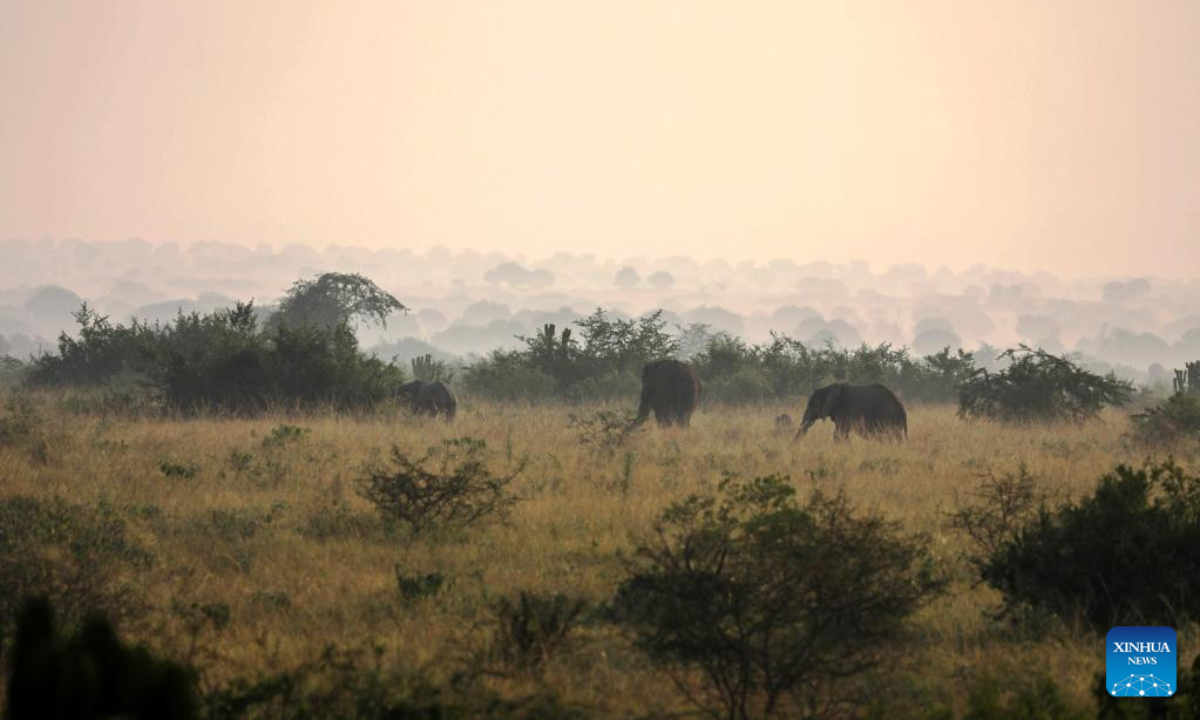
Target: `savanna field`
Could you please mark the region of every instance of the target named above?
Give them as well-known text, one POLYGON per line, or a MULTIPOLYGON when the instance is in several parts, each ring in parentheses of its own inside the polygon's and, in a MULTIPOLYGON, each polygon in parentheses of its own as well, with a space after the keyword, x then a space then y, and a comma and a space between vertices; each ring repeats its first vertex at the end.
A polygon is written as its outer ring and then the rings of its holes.
MULTIPOLYGON (((99 581, 82 568, 62 585, 64 596, 97 583, 124 637, 198 668, 202 693, 281 674, 335 694, 349 673, 368 672, 400 693, 484 693, 498 703, 554 702, 546 717, 572 710, 589 717, 690 716, 697 707, 666 673, 637 649, 626 632, 602 618, 636 548, 654 537, 655 521, 668 505, 693 493, 711 492, 726 477, 784 476, 803 499, 813 490, 844 493, 856 512, 877 513, 897 523, 905 535, 926 535, 933 568, 947 584, 944 592, 919 610, 877 668, 850 680, 859 703, 851 712, 920 717, 936 711, 962 712, 972 687, 990 679, 1004 692, 1021 687, 1032 659, 1054 679, 1066 703, 1089 708, 1096 673, 1103 669, 1103 639, 1062 618, 1038 628, 996 617, 1001 597, 978 580, 971 539, 949 522, 953 512, 971 503, 982 481, 1026 470, 1048 493, 1072 497, 1091 492, 1116 465, 1170 455, 1191 471, 1198 459, 1191 445, 1152 451, 1130 442, 1128 413, 1109 409, 1089 423, 1013 425, 961 420, 949 404, 909 407, 909 440, 902 444, 862 440, 834 444, 832 423, 820 423, 800 442, 774 428, 778 412, 800 415, 801 404, 743 407, 702 404, 688 431, 647 426, 616 444, 583 432, 576 419, 630 407, 557 405, 515 406, 464 399, 454 423, 425 420, 389 408, 367 414, 273 413, 256 417, 159 417, 85 411, 67 396, 41 392, 8 407, 0 453, 0 494, 9 514, 22 515, 16 497, 66 503, 118 523, 128 553, 91 571, 107 575, 99 581), (412 458, 459 436, 483 440, 483 462, 496 477, 517 473, 507 489, 515 500, 506 516, 487 516, 458 529, 413 531, 385 522, 361 492, 370 468, 386 467, 394 445, 412 458), (511 667, 497 648, 497 605, 524 592, 562 593, 583 603, 576 625, 535 669, 511 667)), ((1193 627, 1179 627, 1180 670, 1189 665, 1199 635, 1193 627)))

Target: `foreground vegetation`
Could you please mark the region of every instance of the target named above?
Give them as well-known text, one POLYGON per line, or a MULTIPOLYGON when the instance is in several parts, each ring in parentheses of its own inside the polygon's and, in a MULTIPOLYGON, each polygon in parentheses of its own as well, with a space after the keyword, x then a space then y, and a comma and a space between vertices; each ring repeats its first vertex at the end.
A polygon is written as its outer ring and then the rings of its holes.
MULTIPOLYGON (((1102 512, 1105 494, 1089 499, 1116 466, 1174 455, 1181 492, 1162 504, 1143 503, 1146 528, 1198 495, 1181 477, 1200 466, 1196 443, 1186 438, 1151 447, 1135 442, 1127 414, 1109 408, 1091 423, 1009 424, 961 420, 951 404, 910 407, 908 443, 835 442, 820 425, 800 445, 775 430, 773 418, 800 403, 714 409, 703 404, 689 431, 602 432, 605 420, 630 410, 630 405, 503 405, 477 399, 464 405, 455 424, 417 420, 384 403, 354 414, 178 415, 96 412, 86 396, 45 392, 6 396, 0 424, 0 610, 10 628, 23 592, 49 589, 64 627, 77 627, 93 609, 111 615, 123 636, 169 661, 195 668, 200 705, 212 716, 380 716, 385 708, 519 716, 659 716, 730 708, 708 680, 714 663, 738 656, 689 653, 652 622, 672 601, 645 578, 669 577, 679 537, 714 538, 764 565, 742 562, 736 582, 764 582, 774 567, 805 557, 807 517, 844 518, 824 532, 884 549, 864 567, 881 574, 875 588, 904 603, 895 617, 868 615, 860 672, 845 678, 799 676, 801 686, 821 688, 822 711, 924 717, 941 713, 1011 714, 1024 698, 1050 695, 1026 669, 1042 667, 1062 712, 1095 714, 1094 681, 1104 662, 1089 613, 1053 605, 1053 573, 1035 567, 1040 595, 1001 595, 983 577, 1012 578, 988 558, 1037 556, 1036 543, 1087 535, 1051 514, 1025 550, 1011 544, 1013 528, 989 513, 1005 497, 1018 516, 1068 504, 1077 516, 1102 512), (777 556, 750 550, 758 539, 779 551, 771 533, 784 530, 793 548, 777 556), (420 490, 449 483, 463 492, 436 498, 420 490)), ((1193 654, 1200 632, 1176 616, 1182 650, 1193 654)), ((773 710, 787 716, 804 712, 804 702, 780 692, 773 710)), ((1108 479, 1114 489, 1155 485, 1134 473, 1108 479)), ((768 698, 756 691, 744 703, 751 715, 763 711, 768 698)), ((812 609, 785 608, 801 628, 812 609)))

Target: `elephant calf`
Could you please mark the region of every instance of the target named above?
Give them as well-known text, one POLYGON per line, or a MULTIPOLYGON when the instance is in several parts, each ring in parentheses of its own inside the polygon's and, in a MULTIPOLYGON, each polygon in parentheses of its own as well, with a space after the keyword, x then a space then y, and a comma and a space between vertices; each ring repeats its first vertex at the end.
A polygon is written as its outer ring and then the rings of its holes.
POLYGON ((690 424, 690 419, 698 403, 701 392, 700 380, 692 368, 679 360, 658 360, 644 366, 641 398, 636 423, 644 422, 652 410, 659 425, 666 427, 677 425, 687 428, 690 424))
POLYGON ((455 417, 457 406, 456 397, 447 385, 440 381, 423 381, 418 380, 403 384, 397 392, 397 396, 404 400, 414 413, 432 416, 443 415, 448 422, 455 417))
POLYGON ((818 419, 831 418, 835 426, 835 440, 845 440, 853 429, 864 437, 882 436, 899 441, 907 438, 907 419, 906 412, 901 403, 889 389, 879 384, 855 386, 842 383, 819 388, 810 397, 799 429, 794 439, 800 439, 818 419))

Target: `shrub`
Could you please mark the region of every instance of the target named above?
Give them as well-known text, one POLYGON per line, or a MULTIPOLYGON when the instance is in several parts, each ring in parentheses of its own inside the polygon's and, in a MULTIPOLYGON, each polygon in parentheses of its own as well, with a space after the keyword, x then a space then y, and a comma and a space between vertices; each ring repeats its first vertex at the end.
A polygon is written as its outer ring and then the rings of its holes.
POLYGON ((586 605, 585 601, 560 593, 544 593, 521 591, 515 599, 502 598, 493 605, 497 625, 493 641, 493 650, 496 657, 508 667, 527 670, 538 670, 556 653, 564 647, 573 631, 577 628, 586 605))
POLYGON ((21 450, 31 459, 37 462, 44 463, 49 460, 51 445, 45 417, 29 395, 21 392, 15 392, 8 395, 5 399, 3 408, 0 412, 0 448, 9 447, 21 450))
POLYGON ((1010 362, 1004 369, 994 373, 982 368, 972 371, 959 386, 959 417, 978 417, 1009 422, 1049 421, 1066 419, 1078 422, 1094 418, 1104 406, 1124 406, 1131 397, 1132 385, 1111 375, 1101 376, 1083 369, 1067 358, 1053 355, 1041 349, 1033 350, 1023 345, 1018 349, 1011 349, 998 356, 1010 362))
POLYGON ((301 427, 287 424, 281 424, 271 429, 269 434, 262 442, 262 447, 267 450, 279 449, 301 440, 312 431, 308 428, 301 427))
POLYGON ((1081 708, 1071 706, 1054 680, 1044 674, 1029 678, 1021 678, 1015 683, 1007 682, 1007 693, 994 678, 984 677, 972 687, 968 700, 967 709, 963 716, 964 720, 1007 720, 1011 718, 1025 718, 1031 720, 1084 720, 1090 715, 1081 708))
POLYGON ((25 604, 20 614, 9 664, 6 717, 16 720, 57 717, 62 718, 120 717, 143 719, 197 717, 198 705, 193 688, 193 672, 189 668, 156 658, 144 648, 127 646, 117 636, 110 622, 102 616, 92 616, 70 637, 59 637, 50 603, 40 597, 25 604))
POLYGON ((199 466, 193 463, 182 464, 165 460, 159 463, 160 472, 168 479, 194 479, 197 475, 199 471, 199 466))
POLYGON ((1188 474, 1171 461, 1135 470, 1123 465, 1103 477, 1094 494, 1052 510, 1043 508, 1011 538, 1001 543, 982 565, 983 580, 1003 594, 1006 612, 1029 610, 1065 618, 1079 617, 1100 632, 1116 625, 1171 625, 1197 616, 1200 606, 1200 478, 1188 474))
POLYGON ((1008 473, 998 476, 991 474, 984 475, 973 493, 974 502, 960 507, 950 515, 950 527, 965 533, 977 549, 973 561, 981 564, 996 553, 1002 545, 1012 541, 1022 529, 1050 499, 1050 494, 1022 463, 1017 473, 1008 473))
POLYGON ((516 499, 507 488, 521 471, 520 466, 506 475, 496 475, 485 464, 486 442, 466 437, 446 441, 429 449, 422 457, 413 459, 397 446, 393 446, 390 466, 368 467, 366 476, 358 481, 358 493, 373 504, 386 523, 403 523, 415 533, 433 528, 444 529, 462 528, 488 516, 505 517, 516 499))
POLYGON ((568 427, 575 430, 579 444, 610 455, 629 438, 644 430, 644 426, 637 424, 635 414, 630 412, 599 411, 587 414, 569 414, 568 419, 568 427))
POLYGON ((516 403, 545 401, 554 397, 557 392, 554 379, 539 369, 531 366, 520 352, 498 350, 465 368, 463 374, 464 387, 472 394, 499 401, 516 403))
POLYGON ((92 385, 106 383, 119 374, 126 374, 147 376, 152 372, 158 339, 154 328, 136 320, 127 326, 111 322, 107 316, 102 316, 84 302, 73 316, 78 326, 77 339, 64 332, 59 334, 57 354, 44 354, 34 359, 27 368, 27 380, 36 385, 92 385))
POLYGON ((406 601, 412 601, 433 596, 441 590, 446 580, 445 576, 439 572, 416 574, 407 574, 400 565, 396 565, 394 569, 397 584, 397 588, 402 599, 406 601))
POLYGON ((0 501, 0 626, 8 626, 24 600, 36 596, 54 597, 59 612, 69 625, 74 625, 91 612, 101 612, 117 620, 128 618, 141 608, 132 586, 124 579, 126 569, 146 567, 151 561, 151 556, 127 537, 125 525, 110 505, 104 502, 91 506, 71 504, 61 499, 47 500, 12 495, 0 501))
POLYGON ((726 716, 742 718, 779 711, 797 715, 822 715, 846 701, 837 694, 837 681, 869 669, 879 661, 887 643, 901 634, 904 619, 941 590, 942 582, 931 575, 922 539, 900 537, 897 526, 876 516, 856 517, 844 497, 814 493, 802 504, 784 478, 773 476, 742 483, 727 478, 716 494, 694 495, 669 506, 656 523, 656 540, 638 548, 613 603, 613 616, 633 630, 636 644, 656 660, 677 671, 676 680, 695 699, 705 696, 719 704, 726 716))
POLYGON ((10 388, 17 387, 25 381, 27 369, 26 363, 18 359, 6 354, 0 354, 0 388, 10 388))
POLYGON ((592 716, 582 708, 564 704, 555 697, 544 693, 512 700, 502 698, 481 683, 476 673, 457 673, 447 681, 441 682, 419 674, 382 668, 380 651, 367 652, 328 646, 320 656, 290 668, 251 678, 237 678, 205 696, 206 715, 215 718, 267 717, 272 718, 476 718, 561 718, 568 720, 592 716))
POLYGON ((59 337, 57 354, 46 354, 32 361, 27 378, 32 385, 61 385, 110 386, 118 381, 135 387, 174 408, 190 411, 213 409, 253 413, 274 405, 312 406, 326 404, 341 408, 364 408, 384 399, 404 380, 402 370, 361 352, 351 326, 345 322, 334 325, 277 323, 262 331, 258 326, 253 303, 238 303, 232 308, 206 314, 180 314, 172 323, 148 325, 135 321, 128 326, 111 323, 85 306, 75 315, 80 327, 78 340, 64 334, 59 337))
POLYGON ((1176 394, 1160 405, 1131 416, 1134 438, 1146 444, 1167 444, 1186 439, 1195 440, 1200 438, 1200 396, 1192 395, 1176 394))

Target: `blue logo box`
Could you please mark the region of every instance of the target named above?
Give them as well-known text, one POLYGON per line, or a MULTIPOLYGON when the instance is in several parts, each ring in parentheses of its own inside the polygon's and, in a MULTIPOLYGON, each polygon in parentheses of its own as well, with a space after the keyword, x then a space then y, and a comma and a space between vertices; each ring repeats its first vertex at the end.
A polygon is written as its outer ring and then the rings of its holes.
POLYGON ((1166 697, 1174 695, 1177 689, 1177 634, 1172 628, 1155 626, 1150 627, 1116 626, 1108 632, 1106 640, 1106 681, 1109 694, 1119 697, 1166 697))

